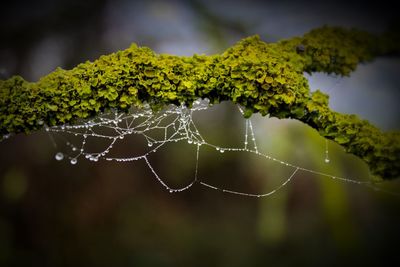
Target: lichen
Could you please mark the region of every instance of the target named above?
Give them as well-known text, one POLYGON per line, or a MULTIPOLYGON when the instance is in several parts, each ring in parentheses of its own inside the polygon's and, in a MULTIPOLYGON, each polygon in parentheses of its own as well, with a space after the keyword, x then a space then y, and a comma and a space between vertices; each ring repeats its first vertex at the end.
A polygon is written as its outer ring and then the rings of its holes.
POLYGON ((70 70, 58 69, 34 83, 26 81, 17 75, 0 83, 0 134, 5 135, 11 133, 27 133, 42 128, 44 124, 50 126, 64 124, 72 124, 79 119, 92 117, 111 107, 125 112, 132 106, 140 107, 147 103, 154 109, 159 109, 169 104, 184 104, 190 106, 197 98, 208 98, 212 104, 230 100, 245 107, 245 116, 249 117, 254 113, 280 118, 297 119, 316 129, 322 136, 343 146, 347 151, 363 159, 369 166, 372 174, 379 178, 390 179, 400 176, 399 152, 400 133, 383 133, 372 125, 354 115, 341 114, 330 110, 328 106, 328 96, 318 91, 311 94, 308 83, 303 73, 322 72, 349 75, 359 63, 371 60, 377 56, 399 51, 399 46, 394 44, 390 39, 372 35, 365 32, 332 27, 324 27, 311 31, 303 36, 281 41, 277 43, 264 43, 257 35, 244 39, 220 55, 183 57, 153 53, 149 48, 133 45, 125 50, 103 56, 93 62, 85 62, 70 70))

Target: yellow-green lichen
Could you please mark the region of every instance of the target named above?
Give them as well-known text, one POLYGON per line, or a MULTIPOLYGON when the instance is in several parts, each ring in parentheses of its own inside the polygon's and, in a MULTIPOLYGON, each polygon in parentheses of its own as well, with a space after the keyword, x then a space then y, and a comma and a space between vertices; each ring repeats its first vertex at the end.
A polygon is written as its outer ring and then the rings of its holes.
POLYGON ((96 61, 83 63, 71 70, 58 69, 34 83, 27 82, 23 78, 16 76, 4 81, 0 81, 0 133, 4 135, 11 133, 28 132, 42 128, 44 124, 49 125, 72 124, 78 119, 91 117, 108 108, 114 108, 124 111, 133 106, 141 106, 148 102, 155 110, 170 104, 179 105, 183 103, 190 106, 197 98, 207 98, 213 103, 224 101, 231 101, 245 107, 245 117, 257 112, 279 118, 290 118, 299 120, 318 130, 321 135, 342 145, 348 152, 358 156, 368 164, 373 174, 384 179, 391 179, 400 176, 399 155, 399 133, 389 134, 383 133, 366 121, 360 120, 356 116, 337 113, 328 109, 328 97, 320 92, 310 93, 308 82, 303 73, 316 71, 346 75, 355 69, 358 64, 380 55, 398 51, 399 46, 395 46, 387 37, 381 38, 364 32, 339 28, 324 27, 312 31, 303 36, 268 44, 260 40, 258 36, 246 38, 220 55, 209 56, 197 55, 190 57, 180 57, 169 55, 158 55, 148 48, 134 45, 123 51, 101 57, 96 61))

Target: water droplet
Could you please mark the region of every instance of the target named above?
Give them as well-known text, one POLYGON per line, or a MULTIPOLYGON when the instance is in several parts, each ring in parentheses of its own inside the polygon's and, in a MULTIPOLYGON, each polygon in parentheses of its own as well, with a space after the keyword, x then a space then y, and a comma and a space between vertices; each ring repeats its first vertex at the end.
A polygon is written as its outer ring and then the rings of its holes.
POLYGON ((188 142, 190 144, 194 143, 193 142, 193 140, 188 139, 187 143, 188 142))
POLYGON ((77 163, 77 159, 76 158, 72 158, 70 161, 71 164, 74 165, 77 163))
POLYGON ((148 145, 149 147, 153 146, 153 143, 149 142, 148 141, 148 145))
POLYGON ((220 149, 220 153, 224 153, 226 151, 224 149, 220 149))
POLYGON ((325 163, 329 163, 330 161, 330 159, 329 158, 325 158, 325 163))
POLYGON ((76 147, 72 147, 72 151, 76 151, 78 149, 76 147))
POLYGON ((174 193, 174 190, 172 189, 169 190, 170 193, 174 193))
POLYGON ((55 159, 59 161, 63 160, 64 156, 64 154, 60 152, 59 152, 55 155, 55 159))

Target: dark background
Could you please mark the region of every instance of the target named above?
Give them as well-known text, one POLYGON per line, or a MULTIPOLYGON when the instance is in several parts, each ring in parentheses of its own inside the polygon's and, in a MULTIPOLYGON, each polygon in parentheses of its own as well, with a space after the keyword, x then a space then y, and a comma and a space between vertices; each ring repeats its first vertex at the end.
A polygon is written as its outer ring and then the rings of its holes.
MULTIPOLYGON (((197 186, 180 194, 169 194, 157 182, 144 162, 120 163, 102 161, 95 163, 80 159, 77 165, 54 160, 54 156, 61 148, 53 146, 51 139, 44 131, 28 135, 18 135, 0 143, 0 266, 292 266, 343 266, 361 264, 373 266, 398 265, 400 260, 397 251, 400 197, 372 190, 365 186, 359 186, 305 173, 299 173, 288 187, 267 198, 249 198, 229 195, 197 186)), ((0 20, 0 75, 2 79, 18 74, 33 82, 58 67, 69 69, 77 64, 127 47, 133 42, 152 48, 155 52, 182 55, 219 53, 245 36, 258 34, 267 42, 302 34, 324 24, 358 28, 378 33, 395 24, 396 9, 386 1, 376 3, 345 1, 229 1, 64 1, 21 1, 2 6, 0 20)), ((398 90, 400 62, 395 58, 382 58, 358 68, 352 76, 344 78, 319 74, 309 77, 312 89, 319 88, 331 94, 331 107, 341 112, 355 113, 386 130, 399 130, 398 90)), ((355 157, 345 154, 341 148, 333 143, 329 144, 331 164, 324 164, 325 142, 316 132, 298 122, 253 116, 260 151, 301 166, 353 179, 364 180, 369 178, 367 167, 355 157)), ((284 167, 243 154, 223 154, 205 151, 200 160, 200 176, 211 183, 235 190, 253 193, 266 192, 282 183, 291 172, 284 167)), ((225 103, 211 110, 199 119, 200 131, 212 142, 221 145, 240 144, 244 123, 232 105, 225 103)), ((151 158, 158 171, 171 183, 184 184, 194 173, 193 147, 181 144, 163 150, 151 158)), ((135 140, 126 140, 120 153, 133 153, 139 149, 135 140)), ((400 193, 399 182, 395 181, 380 185, 386 190, 400 193)))

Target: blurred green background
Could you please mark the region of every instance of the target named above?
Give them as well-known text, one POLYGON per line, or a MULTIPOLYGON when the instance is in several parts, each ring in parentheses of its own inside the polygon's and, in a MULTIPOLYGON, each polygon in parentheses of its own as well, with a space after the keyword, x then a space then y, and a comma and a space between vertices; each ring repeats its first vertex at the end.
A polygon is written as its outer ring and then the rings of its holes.
MULTIPOLYGON (((370 266, 398 266, 400 262, 397 252, 400 218, 400 198, 366 187, 299 172, 287 187, 267 198, 249 198, 225 194, 199 186, 178 194, 171 194, 162 188, 143 161, 133 163, 91 162, 81 159, 76 166, 53 158, 59 150, 44 131, 29 135, 18 135, 0 143, 0 266, 347 266, 364 264, 370 266)), ((32 82, 59 66, 68 69, 81 62, 128 47, 132 42, 151 47, 155 52, 182 55, 219 53, 242 38, 258 33, 264 41, 274 41, 300 34, 325 24, 356 27, 375 32, 382 32, 396 14, 384 1, 374 5, 354 2, 282 1, 126 1, 122 0, 82 1, 42 1, 21 1, 3 6, 0 21, 0 75, 2 79, 18 73, 32 82)), ((350 77, 343 78, 317 74, 309 77, 312 89, 320 88, 330 94, 332 108, 346 113, 355 113, 387 130, 399 130, 398 88, 400 63, 398 59, 384 58, 362 66, 350 77)), ((368 168, 355 157, 345 154, 340 146, 329 142, 330 164, 324 163, 325 141, 313 130, 296 121, 269 119, 256 115, 252 117, 260 150, 277 158, 308 168, 358 180, 368 180, 368 168)), ((277 187, 290 175, 292 170, 248 154, 220 153, 204 148, 199 161, 199 176, 207 182, 229 189, 251 193, 263 193, 277 187)), ((225 102, 196 117, 200 131, 209 142, 222 146, 240 145, 244 131, 244 122, 233 105, 225 102)), ((195 165, 195 148, 185 143, 165 148, 150 159, 160 174, 172 185, 183 185, 192 178, 195 165)), ((125 140, 120 153, 133 153, 140 149, 135 140, 125 140)), ((400 193, 400 182, 395 181, 379 186, 386 190, 400 193)))

